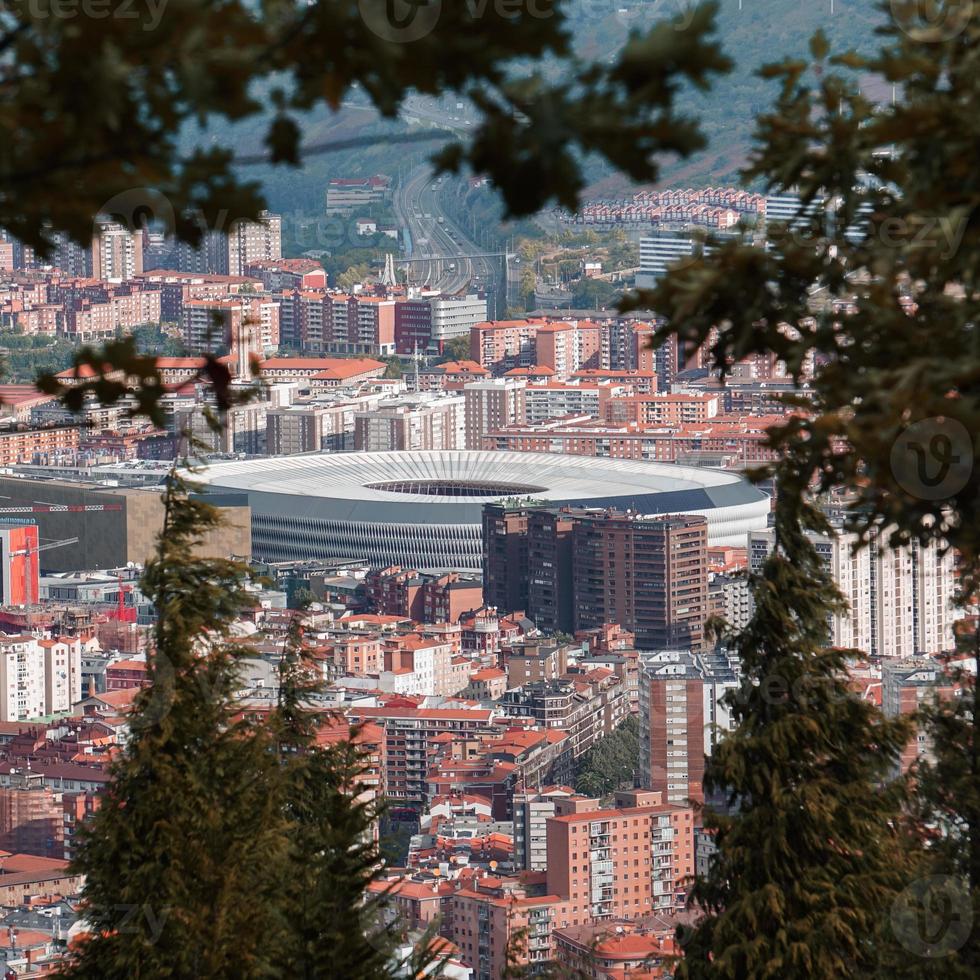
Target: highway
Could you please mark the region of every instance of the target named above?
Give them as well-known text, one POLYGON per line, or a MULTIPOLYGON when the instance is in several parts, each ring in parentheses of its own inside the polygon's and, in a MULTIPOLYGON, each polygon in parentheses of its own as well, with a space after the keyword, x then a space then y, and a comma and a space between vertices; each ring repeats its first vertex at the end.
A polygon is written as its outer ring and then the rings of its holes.
POLYGON ((448 214, 442 200, 442 192, 452 177, 436 177, 427 163, 411 171, 394 193, 393 206, 400 225, 409 229, 414 249, 409 261, 400 263, 407 271, 410 284, 427 287, 451 295, 463 293, 472 288, 486 290, 489 297, 489 315, 497 315, 496 293, 499 274, 498 261, 484 255, 483 251, 448 214))

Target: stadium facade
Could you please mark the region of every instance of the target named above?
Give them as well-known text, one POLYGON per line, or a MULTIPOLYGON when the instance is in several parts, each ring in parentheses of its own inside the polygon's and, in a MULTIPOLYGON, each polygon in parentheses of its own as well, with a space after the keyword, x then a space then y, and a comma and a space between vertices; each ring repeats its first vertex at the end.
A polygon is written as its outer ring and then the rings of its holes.
POLYGON ((338 558, 365 559, 375 568, 396 564, 421 570, 438 569, 478 570, 482 563, 482 509, 486 502, 504 499, 532 499, 556 506, 611 508, 643 514, 703 514, 708 520, 709 545, 744 545, 749 531, 766 528, 770 498, 735 473, 671 464, 561 455, 484 451, 436 451, 324 454, 257 459, 212 465, 202 477, 214 492, 247 494, 252 516, 252 550, 255 557, 268 561, 338 558))

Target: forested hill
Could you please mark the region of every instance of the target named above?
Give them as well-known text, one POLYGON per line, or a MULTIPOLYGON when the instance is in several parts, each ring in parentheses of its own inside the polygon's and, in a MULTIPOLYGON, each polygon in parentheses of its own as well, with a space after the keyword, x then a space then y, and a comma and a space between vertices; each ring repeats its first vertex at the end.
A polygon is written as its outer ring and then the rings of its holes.
MULTIPOLYGON (((700 116, 711 147, 692 161, 669 162, 664 169, 664 181, 696 184, 733 179, 750 145, 754 117, 768 105, 773 87, 754 75, 761 63, 805 53, 809 37, 820 27, 828 34, 835 51, 853 47, 867 52, 875 43, 874 28, 886 15, 875 0, 719 0, 719 41, 738 66, 708 94, 684 93, 683 100, 691 115, 700 116)), ((335 117, 322 112, 304 120, 305 143, 318 143, 374 134, 378 137, 376 145, 312 158, 303 168, 250 168, 249 175, 262 180, 274 210, 314 212, 322 207, 324 185, 331 176, 384 172, 393 174, 425 155, 425 149, 388 143, 383 136, 400 125, 379 122, 369 113, 348 107, 335 117)), ((575 31, 576 46, 584 58, 608 60, 633 30, 645 30, 659 18, 684 17, 691 8, 688 0, 566 0, 566 10, 575 31)), ((231 131, 233 140, 246 152, 253 152, 259 135, 257 122, 231 131)), ((609 192, 624 188, 622 181, 597 168, 589 174, 597 190, 609 192)), ((453 0, 474 3, 478 0, 453 0)))
MULTIPOLYGON (((750 147, 754 118, 769 105, 775 89, 756 75, 757 68, 766 63, 805 54, 810 37, 820 28, 827 34, 834 52, 853 48, 866 53, 876 46, 875 28, 887 15, 875 0, 719 0, 719 42, 737 67, 707 94, 687 93, 684 100, 685 109, 700 119, 710 148, 693 160, 670 164, 663 170, 666 180, 701 183, 733 179, 750 147)), ((684 16, 690 5, 686 0, 573 0, 580 50, 584 56, 605 59, 622 44, 631 29, 643 30, 660 17, 684 16)), ((868 79, 862 81, 875 97, 883 97, 885 91, 868 79)), ((600 181, 599 188, 622 186, 620 180, 600 181)))

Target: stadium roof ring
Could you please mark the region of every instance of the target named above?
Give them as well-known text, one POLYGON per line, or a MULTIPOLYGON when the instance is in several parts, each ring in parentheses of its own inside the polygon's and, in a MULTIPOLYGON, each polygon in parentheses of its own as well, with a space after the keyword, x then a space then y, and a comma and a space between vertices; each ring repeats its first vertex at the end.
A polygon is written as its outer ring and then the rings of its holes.
POLYGON ((467 450, 440 451, 312 454, 217 463, 196 478, 217 494, 246 494, 251 507, 253 555, 267 561, 339 558, 365 559, 377 568, 395 564, 418 569, 480 569, 482 562, 482 509, 487 502, 507 499, 539 501, 547 505, 628 510, 641 515, 702 514, 708 519, 709 544, 745 546, 748 531, 765 528, 770 508, 769 497, 736 473, 665 463, 551 454, 467 450))

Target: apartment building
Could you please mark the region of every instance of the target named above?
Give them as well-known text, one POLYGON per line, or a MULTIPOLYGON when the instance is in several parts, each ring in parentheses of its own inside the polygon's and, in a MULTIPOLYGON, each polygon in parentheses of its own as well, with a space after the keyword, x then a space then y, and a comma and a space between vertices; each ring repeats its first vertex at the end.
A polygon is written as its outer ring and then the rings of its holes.
POLYGON ((266 446, 268 455, 292 455, 344 448, 344 434, 335 432, 336 413, 329 407, 306 404, 295 404, 266 412, 266 446))
POLYGON ((241 276, 246 274, 246 268, 260 262, 279 261, 282 257, 281 243, 282 229, 282 216, 265 211, 260 214, 258 221, 237 221, 231 227, 227 236, 227 267, 214 270, 217 272, 233 276, 241 276))
POLYGON ((707 576, 707 521, 701 516, 640 517, 612 512, 597 513, 576 513, 572 549, 574 560, 572 577, 575 631, 592 629, 616 622, 634 634, 639 649, 700 648, 704 641, 704 628, 708 607, 707 576))
POLYGON ((617 807, 556 816, 547 821, 547 893, 563 897, 555 918, 566 924, 575 925, 615 918, 634 919, 655 912, 668 912, 684 908, 689 882, 694 872, 694 808, 661 802, 657 793, 635 791, 616 794, 617 807))
POLYGON ((531 424, 514 424, 486 433, 480 447, 489 450, 549 453, 669 462, 677 462, 710 456, 723 460, 726 466, 742 469, 773 460, 776 454, 768 444, 767 428, 786 419, 772 416, 726 418, 716 417, 708 422, 683 424, 677 427, 601 421, 583 415, 531 424))
MULTIPOLYGON (((887 717, 913 716, 929 705, 952 700, 962 695, 961 687, 952 676, 948 668, 932 657, 891 658, 882 663, 882 710, 887 717)), ((934 760, 932 740, 925 725, 918 724, 914 734, 902 751, 899 761, 899 770, 905 773, 917 759, 921 758, 928 762, 934 760)))
POLYGON ((509 506, 504 504, 488 504, 483 508, 482 521, 483 574, 484 595, 487 606, 505 613, 528 610, 528 523, 530 508, 509 506))
POLYGON ((513 797, 514 849, 515 865, 522 870, 544 871, 548 865, 547 844, 547 821, 567 807, 567 812, 577 812, 583 809, 595 809, 598 801, 577 796, 572 787, 559 785, 530 790, 518 790, 513 797))
POLYGON ((388 705, 380 707, 352 707, 347 715, 354 725, 367 720, 381 727, 385 732, 386 762, 385 784, 389 799, 403 805, 422 806, 427 794, 428 750, 436 737, 443 734, 464 735, 492 734, 494 712, 488 709, 476 708, 424 708, 388 705))
POLYGON ((81 665, 82 643, 76 638, 58 638, 54 640, 40 640, 32 635, 0 635, 0 721, 7 722, 25 720, 68 710, 81 699, 81 665))
POLYGON ((704 802, 703 780, 706 756, 710 756, 720 737, 732 728, 731 710, 720 699, 737 685, 736 664, 726 654, 698 655, 685 650, 662 650, 641 654, 638 684, 640 713, 640 780, 644 788, 660 793, 667 803, 685 804, 689 801, 704 802))
POLYGON ((583 382, 570 383, 560 382, 549 382, 528 385, 525 391, 525 421, 529 424, 535 424, 551 419, 572 415, 585 415, 598 419, 607 415, 612 402, 625 396, 626 392, 622 387, 606 384, 583 382))
POLYGON ((224 300, 243 293, 250 294, 261 291, 262 283, 260 279, 241 276, 186 272, 171 270, 151 270, 138 277, 138 282, 160 293, 160 316, 163 321, 181 324, 184 304, 191 300, 224 300))
MULTIPOLYGON (((631 422, 639 425, 676 427, 680 425, 705 423, 719 414, 720 395, 716 394, 679 394, 617 395, 606 401, 602 417, 611 422, 631 422)), ((529 414, 528 421, 534 421, 529 414)))
POLYGON ((551 369, 557 379, 566 379, 575 372, 586 369, 597 369, 605 366, 602 357, 602 336, 604 329, 601 324, 590 321, 558 321, 544 324, 538 327, 535 336, 535 365, 551 369))
POLYGON ((463 448, 465 437, 465 398, 461 395, 449 395, 437 398, 423 395, 409 395, 385 401, 369 412, 360 412, 355 415, 355 450, 368 452, 422 450, 446 450, 463 448))
POLYGON ((0 466, 9 466, 21 464, 53 465, 73 458, 78 449, 80 436, 78 426, 57 427, 20 431, 16 430, 0 432, 0 466))
POLYGON ((560 381, 581 370, 610 367, 606 324, 583 320, 528 319, 492 321, 477 324, 470 330, 470 357, 499 378, 514 369, 524 369, 538 366, 546 369, 560 381))
MULTIPOLYGON (((953 625, 960 615, 955 605, 956 580, 954 555, 934 543, 924 546, 916 542, 902 548, 894 548, 887 544, 887 530, 876 535, 867 547, 855 552, 856 536, 839 530, 833 535, 811 535, 813 542, 835 583, 848 603, 847 611, 833 616, 830 623, 830 642, 835 646, 861 650, 872 656, 887 658, 908 658, 918 654, 943 652, 953 649, 953 625)), ((769 530, 752 532, 749 536, 749 560, 752 571, 759 571, 774 545, 774 533, 769 530)))
POLYGON ((269 292, 319 290, 326 289, 327 279, 325 271, 318 261, 311 259, 281 259, 261 260, 246 264, 244 275, 259 279, 264 289, 269 292))
POLYGON ((133 231, 115 222, 98 220, 96 224, 96 228, 91 247, 91 274, 94 279, 126 281, 132 279, 143 271, 143 231, 133 231))
POLYGON ((531 719, 537 727, 565 732, 570 738, 572 755, 577 758, 584 754, 598 740, 610 734, 625 718, 630 708, 624 684, 609 671, 594 671, 587 675, 567 675, 559 679, 530 681, 519 687, 508 689, 498 703, 507 716, 531 719))
POLYGON ((385 640, 384 646, 384 669, 380 677, 381 687, 402 694, 428 696, 432 695, 447 696, 458 694, 468 683, 468 671, 453 670, 453 649, 451 643, 415 635, 403 635, 385 640))
POLYGON ((498 378, 482 381, 474 381, 463 386, 465 413, 465 449, 483 449, 484 438, 491 433, 507 426, 522 423, 524 419, 526 383, 522 380, 498 378))
POLYGON ((530 508, 527 519, 527 613, 541 631, 547 634, 562 633, 571 634, 575 628, 573 579, 572 572, 574 561, 573 543, 575 522, 570 514, 546 508, 530 508))
POLYGON ((470 333, 470 358, 498 377, 513 368, 529 367, 537 363, 536 337, 538 329, 549 322, 543 319, 525 319, 521 320, 489 321, 472 326, 470 333))

